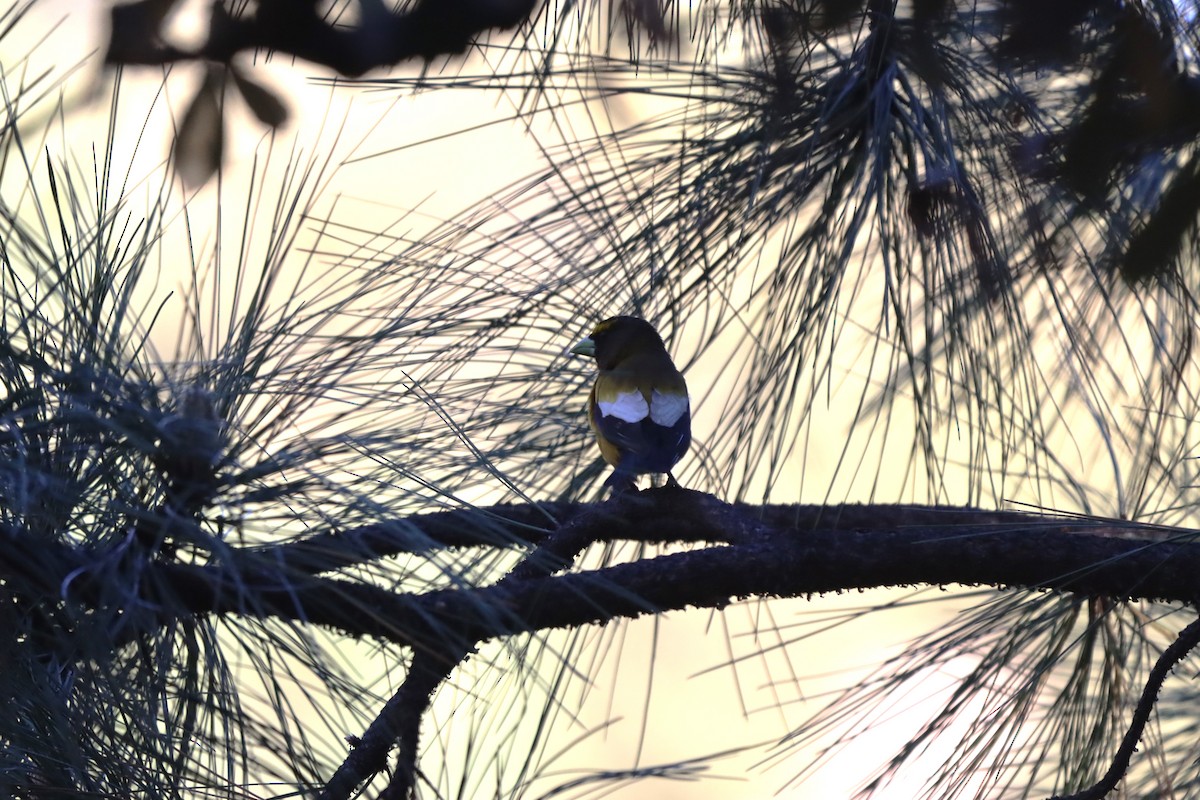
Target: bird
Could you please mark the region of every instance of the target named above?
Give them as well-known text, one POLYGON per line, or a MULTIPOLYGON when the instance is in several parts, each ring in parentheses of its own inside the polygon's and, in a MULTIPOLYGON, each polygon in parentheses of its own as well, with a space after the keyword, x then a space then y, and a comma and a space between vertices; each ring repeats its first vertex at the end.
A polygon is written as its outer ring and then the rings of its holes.
POLYGON ((603 458, 615 469, 604 484, 616 493, 635 490, 637 476, 644 474, 666 474, 669 486, 679 486, 671 471, 688 449, 691 439, 691 420, 689 396, 684 377, 674 364, 660 335, 648 321, 634 316, 615 316, 599 322, 590 334, 571 348, 570 353, 595 358, 598 372, 588 400, 588 419, 603 458))

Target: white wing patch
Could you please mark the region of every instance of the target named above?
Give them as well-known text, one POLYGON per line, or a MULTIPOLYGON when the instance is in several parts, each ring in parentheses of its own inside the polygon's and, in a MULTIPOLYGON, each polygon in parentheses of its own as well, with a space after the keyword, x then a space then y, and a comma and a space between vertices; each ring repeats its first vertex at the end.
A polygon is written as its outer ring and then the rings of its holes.
POLYGON ((633 391, 619 394, 613 401, 599 401, 598 406, 602 415, 615 417, 629 423, 642 421, 650 412, 650 408, 640 391, 633 391))
POLYGON ((664 394, 653 390, 649 413, 652 421, 657 424, 666 427, 672 427, 689 409, 689 400, 686 395, 664 394))

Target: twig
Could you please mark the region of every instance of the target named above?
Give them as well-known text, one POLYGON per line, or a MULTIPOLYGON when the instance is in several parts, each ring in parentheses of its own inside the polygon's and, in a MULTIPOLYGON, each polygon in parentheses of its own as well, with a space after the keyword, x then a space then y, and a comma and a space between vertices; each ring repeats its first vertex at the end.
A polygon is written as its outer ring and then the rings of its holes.
MULTIPOLYGON (((475 649, 478 639, 468 634, 466 638, 448 635, 441 647, 432 647, 415 651, 405 682, 387 703, 329 782, 320 796, 320 800, 343 800, 351 795, 359 785, 384 769, 388 750, 398 742, 397 764, 390 783, 380 797, 384 800, 405 800, 412 796, 417 774, 420 726, 433 694, 458 664, 475 649)), ((604 506, 582 513, 565 524, 547 538, 496 584, 501 587, 536 578, 543 578, 569 566, 573 559, 595 539, 594 528, 587 519, 591 515, 608 513, 604 506)), ((629 498, 621 498, 612 504, 619 505, 630 502, 629 498)))
POLYGON ((1114 790, 1117 784, 1127 772, 1132 755, 1136 749, 1165 679, 1170 672, 1200 641, 1200 618, 1187 626, 1159 658, 1150 673, 1129 727, 1105 775, 1094 785, 1076 794, 1055 796, 1050 800, 1101 800, 1114 790))

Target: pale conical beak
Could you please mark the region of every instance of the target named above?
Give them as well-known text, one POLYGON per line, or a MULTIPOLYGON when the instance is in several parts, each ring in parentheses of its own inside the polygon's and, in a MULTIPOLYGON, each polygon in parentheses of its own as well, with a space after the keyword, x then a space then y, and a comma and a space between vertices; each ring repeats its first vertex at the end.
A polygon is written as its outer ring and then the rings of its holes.
POLYGON ((583 339, 571 348, 569 352, 573 354, 595 357, 595 341, 589 337, 583 339))

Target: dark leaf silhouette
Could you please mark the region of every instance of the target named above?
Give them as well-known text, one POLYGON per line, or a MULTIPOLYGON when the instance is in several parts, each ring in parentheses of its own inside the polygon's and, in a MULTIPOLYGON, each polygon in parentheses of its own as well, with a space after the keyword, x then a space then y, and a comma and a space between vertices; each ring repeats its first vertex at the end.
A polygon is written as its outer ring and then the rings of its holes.
POLYGON ((214 176, 221 166, 224 154, 225 141, 223 113, 225 77, 225 69, 216 65, 207 67, 204 79, 197 90, 180 123, 173 149, 173 157, 177 171, 186 186, 193 187, 201 186, 214 176))
POLYGON ((272 128, 276 128, 284 124, 288 117, 287 108, 279 97, 271 90, 254 80, 242 68, 231 64, 229 72, 241 95, 257 118, 262 122, 272 128))

